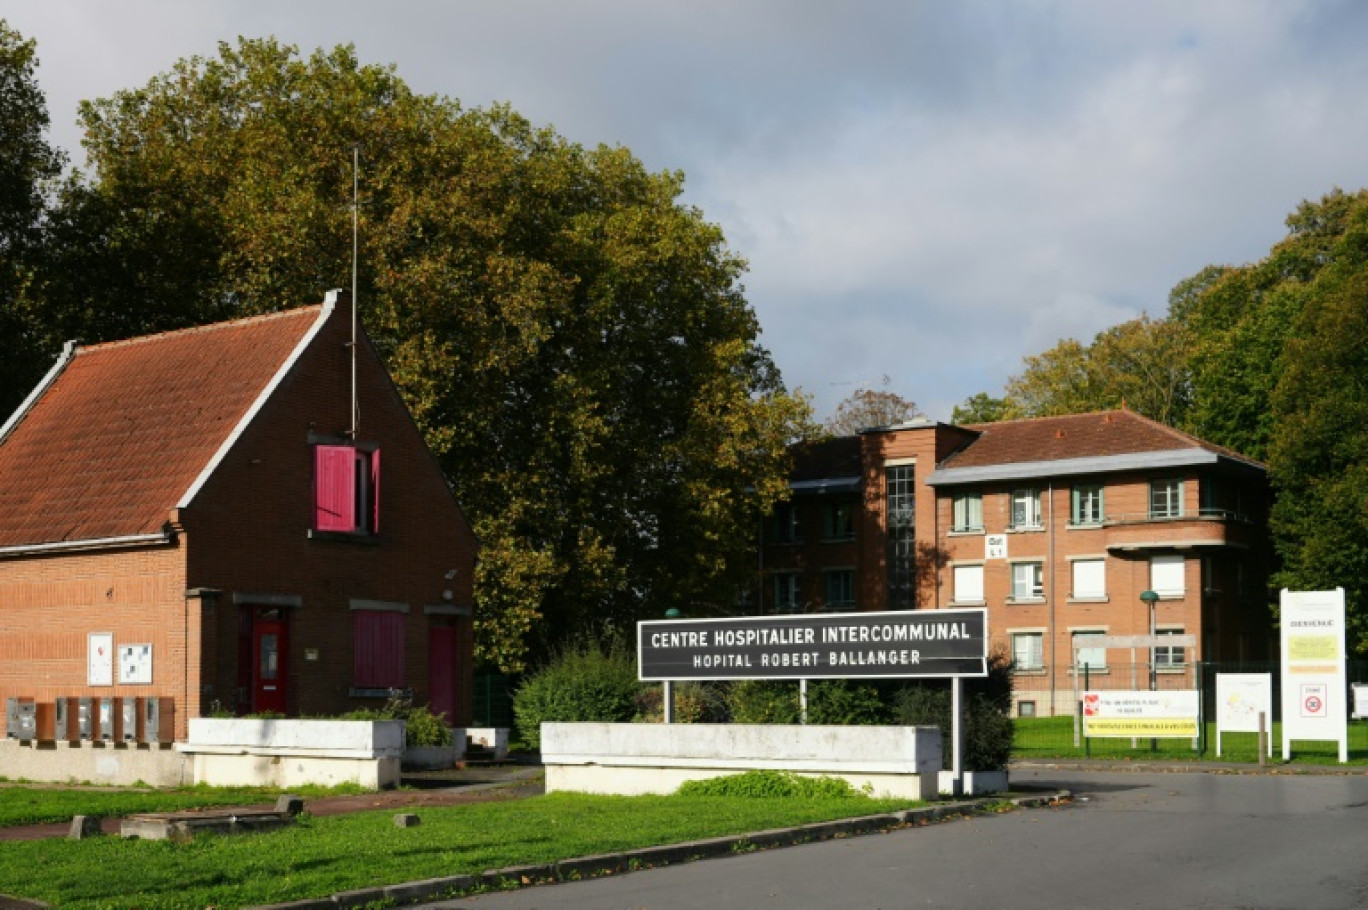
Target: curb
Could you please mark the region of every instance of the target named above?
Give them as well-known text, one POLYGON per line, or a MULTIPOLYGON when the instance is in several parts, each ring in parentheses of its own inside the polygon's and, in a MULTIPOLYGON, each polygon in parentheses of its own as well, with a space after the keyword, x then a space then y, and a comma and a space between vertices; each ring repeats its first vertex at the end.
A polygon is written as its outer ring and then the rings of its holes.
POLYGON ((1053 790, 1027 796, 975 799, 881 814, 643 848, 617 853, 575 857, 552 863, 508 867, 472 875, 457 875, 342 892, 323 898, 254 906, 245 910, 334 910, 387 901, 400 905, 463 897, 475 891, 500 891, 621 874, 662 866, 730 856, 760 850, 875 833, 906 827, 920 827, 957 818, 964 818, 1005 803, 1021 808, 1034 808, 1066 802, 1072 795, 1066 790, 1053 790))

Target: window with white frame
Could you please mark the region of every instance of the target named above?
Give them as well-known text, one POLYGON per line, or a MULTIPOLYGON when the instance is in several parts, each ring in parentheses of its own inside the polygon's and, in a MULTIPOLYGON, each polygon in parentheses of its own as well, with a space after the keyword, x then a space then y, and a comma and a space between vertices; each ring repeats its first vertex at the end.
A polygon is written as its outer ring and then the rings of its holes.
POLYGON ((1036 600, 1043 599, 1043 562, 1019 562, 1012 564, 1012 598, 1019 601, 1024 600, 1036 600))
POLYGON ((983 567, 980 563, 976 565, 958 565, 953 567, 953 598, 956 603, 980 603, 984 602, 983 567))
POLYGON ((1106 600, 1106 558, 1090 558, 1088 559, 1075 559, 1072 563, 1072 597, 1077 600, 1106 600))
POLYGON ((1042 526, 1040 492, 1038 488, 1020 488, 1013 491, 1012 498, 1011 527, 1015 529, 1040 528, 1042 526))
POLYGON ((824 572, 826 599, 825 603, 827 611, 849 611, 854 609, 855 605, 854 580, 854 569, 845 568, 828 570, 824 572))
POLYGON ((1086 667, 1093 671, 1106 670, 1106 651, 1105 647, 1084 646, 1080 647, 1080 642, 1089 637, 1105 634, 1103 630, 1082 630, 1073 632, 1071 641, 1076 657, 1076 667, 1080 672, 1086 667))
POLYGON ((1150 481, 1150 495, 1149 518, 1154 519, 1177 518, 1183 514, 1183 483, 1181 478, 1170 478, 1150 481))
POLYGON ((1043 632, 1020 632, 1011 634, 1013 669, 1017 671, 1036 671, 1044 669, 1043 652, 1043 632))
POLYGON ((1172 597, 1182 597, 1185 593, 1185 560, 1183 554, 1157 554, 1150 557, 1150 589, 1161 596, 1172 597))
POLYGON ((982 493, 977 492, 956 493, 953 497, 952 510, 952 523, 951 530, 957 532, 983 531, 982 493))
MULTIPOLYGON (((1182 645, 1162 645, 1154 648, 1154 659, 1156 668, 1178 668, 1186 665, 1187 661, 1186 647, 1182 645)), ((1161 638, 1171 636, 1183 635, 1184 631, 1182 627, 1159 628, 1156 633, 1161 638)))
POLYGON ((1104 520, 1104 488, 1102 484, 1094 483, 1074 484, 1071 491, 1071 523, 1075 525, 1090 525, 1101 524, 1104 520))
POLYGON ((790 613, 797 612, 799 608, 799 595, 798 574, 786 572, 774 574, 774 608, 777 613, 790 613))

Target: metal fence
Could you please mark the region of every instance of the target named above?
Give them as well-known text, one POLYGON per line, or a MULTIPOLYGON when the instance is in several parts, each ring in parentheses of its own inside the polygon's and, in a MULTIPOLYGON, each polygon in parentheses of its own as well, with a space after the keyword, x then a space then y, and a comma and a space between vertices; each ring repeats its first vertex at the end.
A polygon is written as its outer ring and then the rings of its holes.
MULTIPOLYGON (((1054 677, 1017 673, 1014 677, 1013 712, 1016 719, 1014 754, 1017 758, 1058 756, 1129 757, 1156 755, 1168 758, 1215 757, 1216 678, 1223 673, 1269 673, 1273 692, 1272 714, 1266 731, 1277 753, 1280 749, 1281 701, 1281 673, 1278 661, 1246 662, 1205 662, 1151 667, 1147 662, 1111 664, 1103 668, 1078 666, 1054 677), (1178 740, 1083 739, 1079 713, 1083 691, 1193 689, 1200 693, 1202 723, 1198 738, 1178 740)), ((1258 759, 1257 734, 1225 734, 1221 757, 1237 761, 1258 759)), ((1368 683, 1368 661, 1346 661, 1346 704, 1353 705, 1351 686, 1355 683, 1368 683)), ((1350 753, 1368 758, 1368 722, 1350 723, 1350 753)), ((1334 744, 1325 746, 1326 755, 1335 754, 1334 744)), ((1313 743, 1307 751, 1314 755, 1318 750, 1313 743)))

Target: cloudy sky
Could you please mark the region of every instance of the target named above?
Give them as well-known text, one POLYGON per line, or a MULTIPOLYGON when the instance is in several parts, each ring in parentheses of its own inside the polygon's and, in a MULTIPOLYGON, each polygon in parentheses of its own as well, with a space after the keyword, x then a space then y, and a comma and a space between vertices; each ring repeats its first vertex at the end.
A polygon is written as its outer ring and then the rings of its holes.
POLYGON ((997 394, 1025 356, 1138 315, 1164 313, 1169 288, 1207 264, 1255 261, 1284 234, 1284 218, 1301 200, 1368 185, 1368 3, 1267 0, 1012 2, 964 0, 484 0, 195 0, 0 0, 0 16, 36 42, 56 143, 77 149, 77 102, 143 84, 184 56, 215 54, 218 41, 272 35, 304 51, 352 42, 365 63, 393 63, 410 87, 480 107, 499 100, 579 143, 626 145, 653 170, 683 170, 689 202, 723 227, 731 247, 750 260, 746 291, 787 382, 811 394, 820 417, 856 387, 882 381, 940 420, 976 391, 997 394))

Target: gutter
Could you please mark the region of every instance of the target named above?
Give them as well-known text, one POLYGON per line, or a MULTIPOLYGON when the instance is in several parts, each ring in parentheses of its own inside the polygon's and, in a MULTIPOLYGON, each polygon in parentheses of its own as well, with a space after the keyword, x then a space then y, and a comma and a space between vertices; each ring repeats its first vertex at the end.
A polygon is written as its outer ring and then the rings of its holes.
POLYGON ((0 558, 122 548, 172 543, 175 534, 169 529, 157 533, 125 536, 0 547, 0 558))

